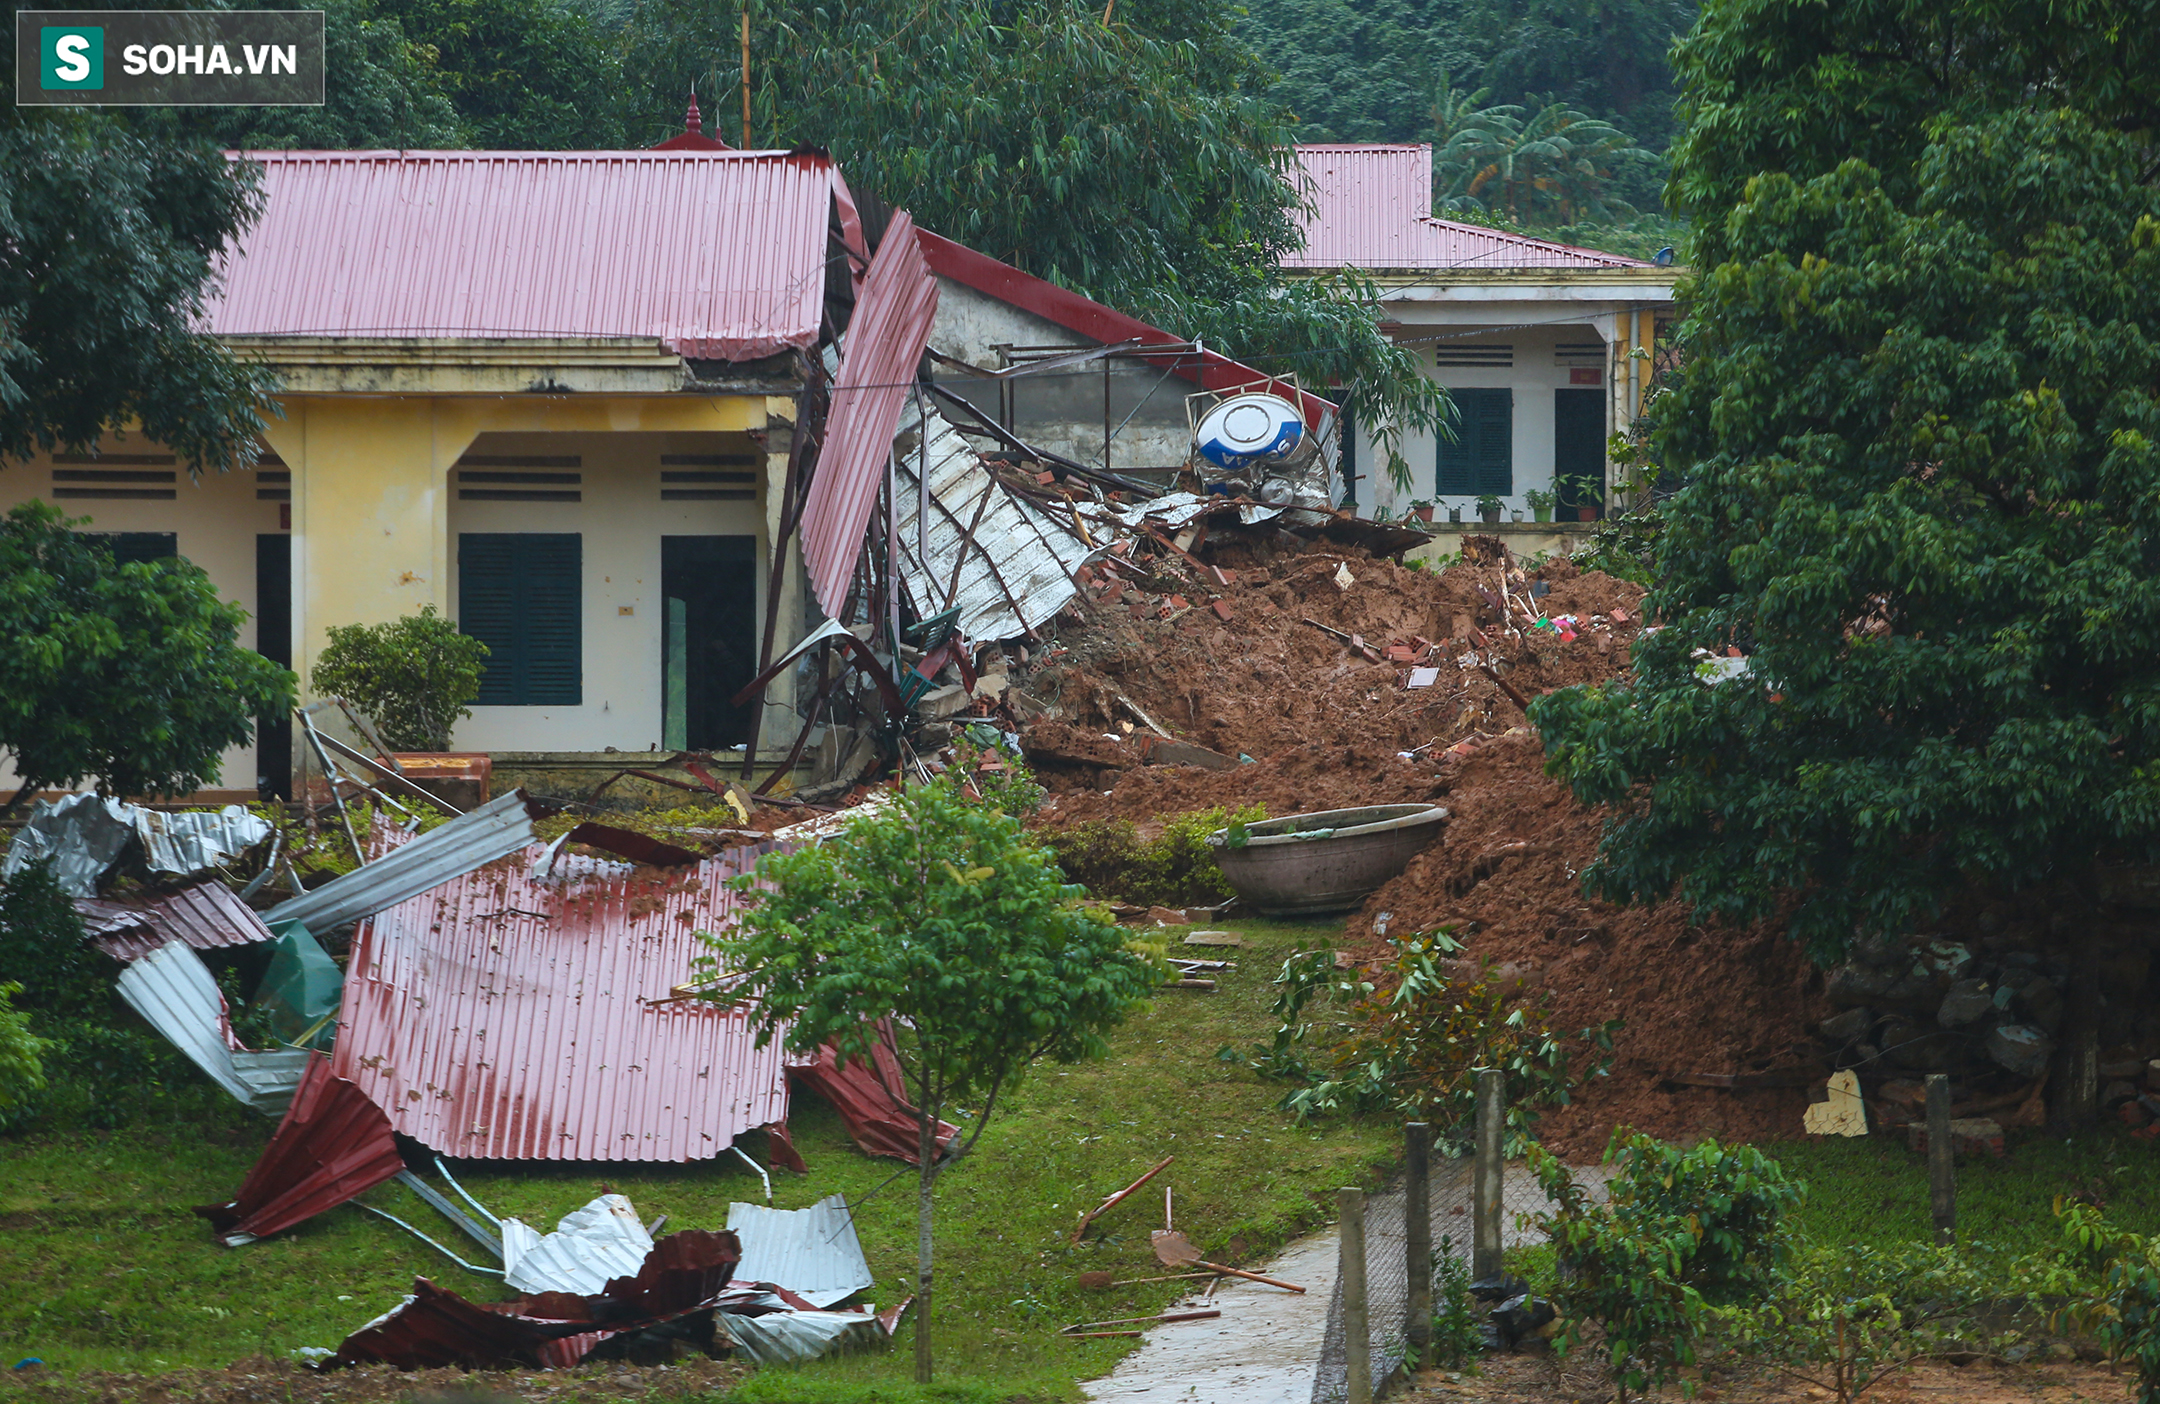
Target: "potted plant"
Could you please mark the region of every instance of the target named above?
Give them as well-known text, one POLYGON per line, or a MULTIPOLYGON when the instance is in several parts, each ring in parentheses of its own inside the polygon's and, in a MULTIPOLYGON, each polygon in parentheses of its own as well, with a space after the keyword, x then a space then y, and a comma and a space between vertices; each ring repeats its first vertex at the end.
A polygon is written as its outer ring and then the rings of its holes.
POLYGON ((1524 496, 1532 511, 1535 522, 1549 522, 1553 520, 1553 509, 1557 499, 1556 493, 1551 490, 1534 488, 1525 492, 1524 496))
POLYGON ((1417 498, 1410 503, 1410 514, 1421 522, 1432 523, 1434 516, 1434 502, 1417 498))
POLYGON ((1502 498, 1497 495, 1487 493, 1476 498, 1476 508, 1483 523, 1490 525, 1499 525, 1504 504, 1502 498))
POLYGON ((1569 496, 1575 499, 1578 505, 1570 509, 1573 519, 1592 523, 1599 519, 1599 504, 1603 495, 1603 484, 1600 478, 1591 474, 1577 474, 1564 479, 1569 496))

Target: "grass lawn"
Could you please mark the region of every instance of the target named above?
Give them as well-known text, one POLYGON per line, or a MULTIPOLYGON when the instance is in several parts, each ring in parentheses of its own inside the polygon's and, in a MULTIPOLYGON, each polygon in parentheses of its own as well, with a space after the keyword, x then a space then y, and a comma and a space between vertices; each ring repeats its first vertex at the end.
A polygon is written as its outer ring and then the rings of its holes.
MULTIPOLYGON (((1271 977, 1291 951, 1332 942, 1335 927, 1237 923, 1247 942, 1238 959, 1215 993, 1168 991, 1113 1036, 1108 1060, 1071 1068, 1044 1065, 1001 1110, 972 1157, 944 1176, 939 1187, 937 1344, 943 1400, 1071 1399, 1076 1381, 1105 1373, 1130 1343, 1057 1339, 1056 1327, 1075 1320, 1147 1314, 1175 1298, 1176 1283, 1083 1294, 1074 1279, 1088 1268, 1141 1277, 1157 1271, 1146 1232, 1160 1223, 1162 1183, 1175 1188, 1177 1221, 1205 1250, 1248 1262, 1323 1219, 1336 1186, 1372 1182, 1397 1153, 1397 1130, 1377 1123, 1298 1128, 1272 1108, 1281 1090, 1214 1056, 1270 1037, 1271 977), (1168 1154, 1178 1160, 1076 1247, 1067 1242, 1076 1216, 1168 1154)), ((399 1301, 417 1274, 482 1300, 509 1295, 500 1282, 470 1274, 386 1222, 346 1205, 274 1239, 233 1251, 217 1247, 191 1206, 229 1198, 254 1160, 270 1126, 237 1110, 197 1124, 0 1140, 0 1266, 12 1289, 0 1298, 0 1366, 35 1355, 57 1368, 149 1371, 329 1345, 399 1301)), ((494 1212, 544 1228, 603 1189, 627 1194, 646 1218, 666 1212, 672 1228, 723 1226, 729 1202, 763 1197, 749 1168, 732 1158, 685 1166, 452 1163, 460 1182, 494 1212)), ((914 1266, 914 1171, 859 1154, 825 1104, 802 1097, 791 1120, 810 1175, 774 1174, 774 1203, 796 1209, 837 1191, 859 1203, 857 1229, 878 1284, 868 1296, 886 1305, 908 1292, 914 1266)), ((910 1400, 907 1330, 892 1353, 764 1374, 736 1396, 746 1401, 910 1400)), ((400 1185, 365 1197, 454 1247, 466 1241, 400 1185)))

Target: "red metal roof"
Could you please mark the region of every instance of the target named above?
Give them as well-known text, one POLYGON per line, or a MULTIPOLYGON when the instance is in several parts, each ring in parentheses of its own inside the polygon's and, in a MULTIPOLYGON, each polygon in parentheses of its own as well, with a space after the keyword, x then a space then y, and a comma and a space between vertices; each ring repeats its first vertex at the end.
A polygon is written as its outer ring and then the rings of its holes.
MULTIPOLYGON (((919 238, 933 272, 986 295, 1031 312, 1094 341, 1107 344, 1137 339, 1144 344, 1159 345, 1181 340, 1166 331, 938 235, 923 230, 919 238)), ((1145 359, 1207 389, 1231 389, 1269 380, 1268 374, 1213 351, 1202 351, 1197 365, 1190 351, 1147 355, 1145 359)), ((1334 410, 1333 403, 1305 392, 1300 406, 1309 428, 1318 428, 1323 415, 1334 410)))
POLYGON ((655 339, 684 357, 741 361, 815 345, 820 325, 827 231, 837 175, 829 158, 813 153, 680 150, 615 152, 245 152, 262 170, 266 212, 227 261, 222 289, 211 302, 204 329, 219 335, 383 337, 609 337, 655 339))
POLYGON ((142 906, 84 898, 75 903, 88 938, 122 963, 133 961, 175 938, 198 950, 234 947, 274 939, 260 917, 220 881, 212 879, 142 906))
POLYGON ((690 868, 600 871, 536 881, 527 868, 540 849, 481 868, 377 915, 357 936, 349 964, 332 1068, 381 1107, 397 1130, 444 1154, 470 1158, 680 1162, 719 1155, 744 1131, 786 1118, 788 1102, 780 1040, 758 1050, 748 1014, 673 996, 705 949, 695 932, 721 929, 738 899, 722 885, 774 845, 738 849, 690 868))
POLYGON ((1424 269, 1496 270, 1629 268, 1651 266, 1640 260, 1431 217, 1432 148, 1425 144, 1322 144, 1295 148, 1313 210, 1302 217, 1305 247, 1282 260, 1285 268, 1321 270, 1352 266, 1367 270, 1424 269))
POLYGON ((228 1247, 271 1235, 346 1201, 394 1177, 404 1166, 385 1114, 348 1081, 331 1076, 331 1059, 318 1055, 311 1058, 279 1127, 231 1202, 197 1207, 228 1247))
POLYGON ((935 316, 938 290, 908 212, 895 212, 863 280, 843 347, 844 359, 832 387, 832 408, 802 517, 802 548, 815 595, 828 618, 841 614, 904 403, 914 383, 935 316))

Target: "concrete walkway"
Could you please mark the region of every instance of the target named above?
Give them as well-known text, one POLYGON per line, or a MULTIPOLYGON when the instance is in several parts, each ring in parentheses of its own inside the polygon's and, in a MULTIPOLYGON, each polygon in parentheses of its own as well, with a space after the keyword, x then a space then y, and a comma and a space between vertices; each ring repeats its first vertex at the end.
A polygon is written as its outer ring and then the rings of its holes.
MULTIPOLYGON (((1089 1400, 1131 1404, 1310 1404, 1340 1253, 1338 1232, 1332 1229, 1291 1243, 1275 1260, 1255 1270, 1308 1288, 1302 1296, 1239 1279, 1226 1279, 1206 1302, 1196 1294, 1168 1310, 1210 1305, 1223 1311, 1219 1319, 1159 1326, 1106 1377, 1082 1383, 1089 1400)), ((1466 1256, 1470 1247, 1470 1169, 1468 1161, 1436 1161, 1431 1188, 1436 1251, 1444 1234, 1457 1254, 1466 1256)), ((1511 1161, 1503 1174, 1503 1243, 1510 1247, 1541 1241, 1542 1236, 1516 1225, 1517 1215, 1545 1210, 1548 1203, 1527 1166, 1511 1161)), ((1603 1167, 1586 1167, 1575 1172, 1602 1199, 1603 1167)))

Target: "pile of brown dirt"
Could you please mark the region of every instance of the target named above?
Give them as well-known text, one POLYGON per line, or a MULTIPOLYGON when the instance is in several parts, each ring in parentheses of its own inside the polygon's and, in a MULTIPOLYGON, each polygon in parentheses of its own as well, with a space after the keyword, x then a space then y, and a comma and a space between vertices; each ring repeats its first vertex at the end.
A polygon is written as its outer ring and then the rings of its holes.
POLYGON ((1667 1085, 1670 1074, 1745 1074, 1819 1061, 1810 1028, 1829 1011, 1805 955, 1771 927, 1699 927, 1680 906, 1623 910, 1584 895, 1578 875, 1594 856, 1602 819, 1542 772, 1542 749, 1515 699, 1623 673, 1641 618, 1641 588, 1558 559, 1524 572, 1494 550, 1437 574, 1338 548, 1252 550, 1229 540, 1208 563, 1237 560, 1225 582, 1171 559, 1151 563, 1162 594, 1097 582, 1024 684, 1030 698, 1053 709, 1023 736, 1052 801, 1037 823, 1054 828, 1117 817, 1148 826, 1178 812, 1262 802, 1272 815, 1381 803, 1438 801, 1452 812, 1443 838, 1348 920, 1344 944, 1376 967, 1390 954, 1374 923, 1384 912, 1393 933, 1457 924, 1473 955, 1530 967, 1557 1029, 1624 1021, 1610 1075, 1581 1085, 1575 1104, 1545 1119, 1542 1138, 1569 1155, 1593 1157, 1621 1124, 1658 1135, 1759 1139, 1799 1134, 1804 1088, 1739 1092, 1667 1085), (1233 761, 1222 770, 1149 763, 1149 721, 1233 761), (1406 688, 1412 667, 1437 668, 1433 686, 1406 688), (1575 638, 1529 623, 1569 615, 1575 638))

